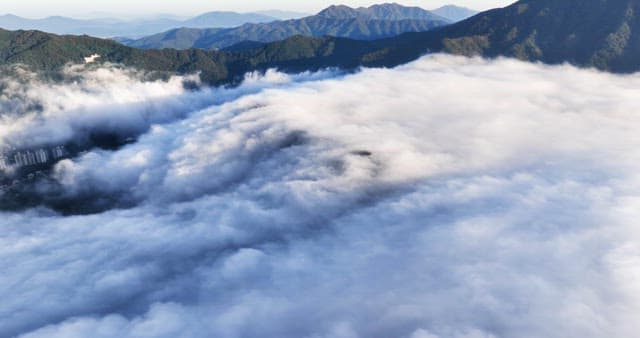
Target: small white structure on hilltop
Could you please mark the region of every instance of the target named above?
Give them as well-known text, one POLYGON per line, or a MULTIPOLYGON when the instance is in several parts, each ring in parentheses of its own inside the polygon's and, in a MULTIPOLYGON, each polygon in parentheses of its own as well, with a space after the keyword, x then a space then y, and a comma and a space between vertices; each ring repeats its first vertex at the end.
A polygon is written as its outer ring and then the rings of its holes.
POLYGON ((86 64, 93 63, 99 58, 102 57, 98 54, 94 54, 90 56, 84 58, 86 64))

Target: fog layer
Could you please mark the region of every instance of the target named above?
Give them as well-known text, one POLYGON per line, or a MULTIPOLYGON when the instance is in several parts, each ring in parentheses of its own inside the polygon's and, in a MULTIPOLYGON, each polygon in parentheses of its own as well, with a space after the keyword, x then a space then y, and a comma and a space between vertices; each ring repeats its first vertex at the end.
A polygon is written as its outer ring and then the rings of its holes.
POLYGON ((46 183, 33 183, 37 203, 25 210, 0 213, 0 336, 41 337, 357 337, 456 338, 501 337, 632 337, 640 328, 640 231, 636 228, 640 213, 640 120, 637 93, 640 75, 618 76, 564 66, 550 67, 503 59, 492 61, 435 55, 395 69, 367 69, 347 77, 329 72, 291 76, 275 72, 251 76, 236 89, 186 90, 183 77, 164 81, 142 81, 139 73, 110 69, 77 71, 77 81, 54 85, 35 80, 22 84, 7 80, 14 94, 2 97, 3 105, 13 102, 0 121, 0 141, 13 146, 30 147, 87 140, 87 130, 125 130, 135 140, 107 149, 88 142, 84 150, 55 164, 46 183), (49 201, 61 197, 69 203, 94 201, 101 207, 87 213, 59 213, 49 201))

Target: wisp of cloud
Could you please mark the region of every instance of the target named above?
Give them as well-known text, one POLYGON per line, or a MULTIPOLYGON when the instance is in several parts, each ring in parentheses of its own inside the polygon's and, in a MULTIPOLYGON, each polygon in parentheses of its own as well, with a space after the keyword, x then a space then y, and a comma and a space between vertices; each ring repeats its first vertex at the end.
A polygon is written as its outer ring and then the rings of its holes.
POLYGON ((312 74, 288 75, 273 71, 250 75, 236 88, 190 89, 184 83, 195 79, 178 77, 154 81, 132 71, 113 68, 66 70, 75 80, 53 85, 34 78, 22 83, 5 79, 2 102, 6 112, 0 120, 0 143, 17 147, 80 143, 79 151, 51 166, 47 178, 29 183, 29 207, 0 211, 0 337, 60 337, 296 337, 319 338, 385 337, 426 338, 526 337, 632 337, 640 328, 640 233, 636 225, 640 215, 640 118, 637 109, 640 75, 614 75, 566 66, 546 66, 505 59, 492 60, 434 55, 395 69, 365 69, 351 76, 328 71, 312 74), (104 148, 90 137, 97 132, 124 133, 128 141, 104 148))

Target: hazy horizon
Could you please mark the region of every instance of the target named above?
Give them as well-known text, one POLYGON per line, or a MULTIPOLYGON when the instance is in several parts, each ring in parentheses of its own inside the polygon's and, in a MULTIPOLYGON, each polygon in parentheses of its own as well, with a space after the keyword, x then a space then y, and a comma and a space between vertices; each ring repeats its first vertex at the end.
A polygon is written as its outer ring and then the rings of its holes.
POLYGON ((302 2, 290 0, 279 0, 264 2, 258 4, 250 0, 227 1, 214 3, 202 0, 185 0, 181 1, 173 0, 164 1, 160 4, 150 0, 141 0, 134 3, 122 0, 88 2, 76 0, 63 0, 53 3, 40 0, 24 0, 24 1, 6 4, 0 10, 0 15, 11 14, 31 18, 55 16, 96 17, 100 16, 141 17, 151 17, 161 15, 188 16, 211 11, 224 11, 251 12, 269 10, 277 10, 301 12, 313 14, 330 5, 343 4, 357 7, 389 2, 395 2, 408 6, 417 6, 427 9, 434 9, 449 4, 453 4, 477 10, 485 10, 498 7, 502 7, 514 2, 514 0, 459 0, 455 1, 441 0, 368 1, 358 0, 337 1, 325 0, 314 0, 302 2), (148 10, 153 7, 153 12, 148 10))

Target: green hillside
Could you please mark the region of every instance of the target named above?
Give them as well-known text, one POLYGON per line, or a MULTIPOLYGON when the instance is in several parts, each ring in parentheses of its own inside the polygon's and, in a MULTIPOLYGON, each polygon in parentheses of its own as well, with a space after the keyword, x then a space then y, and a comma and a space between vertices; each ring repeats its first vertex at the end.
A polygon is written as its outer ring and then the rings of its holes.
POLYGON ((636 13, 640 13, 640 3, 633 0, 523 0, 509 7, 486 12, 459 23, 431 32, 405 34, 397 37, 372 41, 364 41, 330 37, 313 37, 295 36, 281 41, 260 45, 256 49, 231 51, 207 51, 199 49, 179 50, 172 49, 144 50, 127 47, 112 41, 82 36, 60 36, 30 31, 0 31, 0 64, 24 63, 38 70, 55 70, 69 62, 81 63, 85 57, 94 53, 102 55, 101 61, 115 62, 151 71, 186 73, 199 71, 206 82, 214 84, 228 83, 238 79, 247 71, 276 67, 289 71, 312 70, 324 67, 354 68, 360 66, 377 66, 392 67, 415 59, 428 52, 445 52, 463 55, 508 56, 530 61, 540 61, 553 64, 564 62, 616 72, 631 72, 640 70, 640 27, 636 13))

